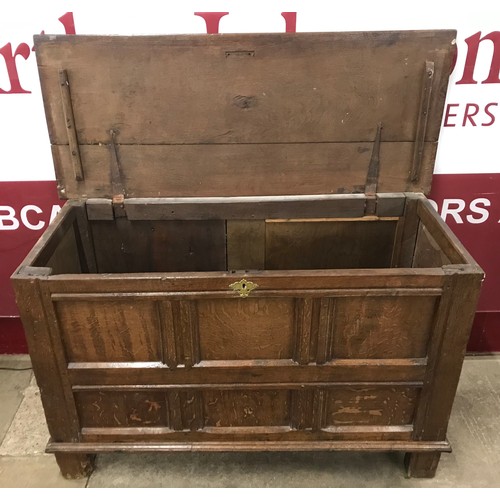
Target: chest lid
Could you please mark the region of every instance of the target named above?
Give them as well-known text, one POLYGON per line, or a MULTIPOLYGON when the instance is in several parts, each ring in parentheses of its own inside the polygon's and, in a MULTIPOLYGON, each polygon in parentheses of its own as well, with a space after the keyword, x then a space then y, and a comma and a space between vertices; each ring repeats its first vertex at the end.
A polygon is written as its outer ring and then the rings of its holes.
POLYGON ((449 74, 455 52, 455 31, 436 31, 156 36, 127 37, 109 36, 35 36, 35 46, 51 143, 60 193, 63 198, 159 197, 250 196, 415 191, 429 193, 449 74))

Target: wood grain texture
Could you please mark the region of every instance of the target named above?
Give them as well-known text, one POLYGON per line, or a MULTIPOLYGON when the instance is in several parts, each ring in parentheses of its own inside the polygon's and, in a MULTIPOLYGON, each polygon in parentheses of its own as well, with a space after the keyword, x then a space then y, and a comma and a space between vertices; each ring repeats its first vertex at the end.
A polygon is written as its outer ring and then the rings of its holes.
MULTIPOLYGON (((332 217, 363 217, 367 197, 363 194, 318 194, 314 195, 256 196, 239 196, 223 197, 219 196, 203 197, 138 198, 130 198, 123 201, 128 220, 227 220, 228 233, 232 230, 242 232, 245 223, 254 233, 258 227, 249 225, 260 219, 275 219, 332 217)), ((399 212, 398 206, 388 207, 384 210, 382 201, 382 210, 389 216, 398 216, 399 212)), ((384 194, 378 194, 377 199, 382 200, 384 194)))
POLYGON ((159 363, 144 364, 140 363, 70 363, 68 377, 71 384, 88 386, 97 385, 137 385, 166 386, 174 389, 184 385, 198 385, 202 379, 204 384, 215 385, 227 384, 231 386, 239 384, 289 384, 322 385, 334 383, 370 383, 380 382, 394 384, 406 382, 413 383, 421 383, 427 370, 425 359, 405 359, 401 360, 345 360, 333 361, 321 366, 309 365, 299 365, 293 361, 264 363, 258 360, 251 363, 238 362, 225 365, 218 361, 215 366, 202 363, 188 370, 172 370, 159 363))
POLYGON ((277 269, 334 269, 357 268, 380 268, 389 267, 395 232, 396 223, 391 221, 357 222, 326 221, 322 222, 283 222, 266 224, 266 269, 272 270, 277 269))
POLYGON ((204 419, 206 418, 204 410, 204 395, 198 391, 188 390, 178 392, 183 429, 187 429, 193 431, 195 431, 204 427, 204 419))
MULTIPOLYGON (((412 426, 357 426, 349 425, 328 427, 321 430, 309 429, 296 429, 287 425, 279 426, 269 426, 252 425, 248 426, 219 427, 209 426, 190 431, 191 440, 201 442, 216 444, 234 441, 259 442, 278 441, 279 440, 304 444, 309 441, 316 441, 320 439, 327 441, 366 441, 370 439, 378 441, 399 441, 406 440, 410 443, 412 426)), ((131 443, 139 439, 145 443, 177 442, 183 438, 184 431, 176 431, 166 427, 91 427, 82 429, 82 441, 88 443, 105 443, 116 442, 118 438, 123 443, 131 443)))
POLYGON ((207 391, 203 392, 204 410, 204 421, 206 426, 217 427, 241 427, 264 426, 284 426, 289 425, 289 392, 272 390, 262 391, 226 391, 207 391))
POLYGON ((339 425, 381 425, 385 426, 396 425, 407 425, 412 423, 419 393, 419 388, 367 388, 349 387, 347 388, 337 388, 327 391, 326 412, 326 424, 334 426, 339 425))
POLYGON ((114 220, 114 215, 112 201, 111 199, 97 198, 93 198, 85 200, 85 207, 88 221, 95 220, 114 220))
POLYGON ((75 399, 81 427, 134 427, 167 426, 167 413, 166 394, 159 392, 108 392, 75 392, 75 399))
POLYGON ((80 206, 76 206, 74 209, 76 217, 75 226, 75 234, 78 251, 78 257, 80 262, 80 266, 83 273, 97 273, 97 264, 93 239, 89 221, 87 215, 86 205, 82 204, 80 206))
POLYGON ((228 220, 226 224, 227 252, 227 270, 265 269, 265 222, 262 220, 228 220))
POLYGON ((94 469, 95 455, 83 453, 61 453, 56 451, 55 456, 57 463, 64 478, 69 479, 76 479, 90 476, 94 469))
POLYGON ((295 338, 295 346, 293 359, 300 364, 309 364, 311 357, 311 341, 313 334, 312 330, 314 315, 313 317, 314 301, 310 298, 304 299, 296 299, 295 302, 294 319, 292 324, 294 328, 295 338))
POLYGON ((424 197, 419 200, 417 207, 417 213, 422 223, 435 241, 452 264, 464 264, 477 265, 474 259, 455 235, 439 215, 429 201, 424 197))
POLYGON ((319 317, 317 327, 315 324, 315 331, 317 331, 316 357, 315 361, 319 364, 322 364, 333 358, 333 336, 335 333, 334 329, 335 313, 335 309, 336 301, 330 298, 323 298, 319 300, 319 317))
POLYGON ((291 393, 290 424, 291 428, 299 430, 309 429, 312 428, 312 419, 313 403, 314 391, 310 388, 292 391, 291 393))
POLYGON ((431 235, 424 225, 420 222, 419 226, 413 259, 412 267, 416 268, 425 267, 439 267, 451 264, 452 263, 431 235))
POLYGON ((201 360, 283 359, 290 359, 292 355, 294 336, 294 299, 240 299, 236 297, 231 299, 207 300, 197 301, 201 360))
POLYGON ((47 262, 56 250, 67 232, 73 229, 76 217, 75 205, 80 206, 79 202, 73 200, 66 202, 53 221, 47 228, 23 261, 23 266, 46 267, 47 262))
POLYGON ((407 477, 424 478, 432 478, 435 476, 441 453, 438 451, 427 451, 423 452, 417 452, 407 453, 404 460, 407 477))
MULTIPOLYGON (((363 193, 372 144, 368 142, 347 143, 279 144, 145 145, 120 145, 120 162, 125 198, 242 196, 309 195, 363 193)), ((63 145, 53 145, 51 153, 60 176, 58 181, 66 186, 60 196, 66 198, 112 198, 113 192, 109 174, 110 156, 106 145, 81 145, 80 151, 85 171, 85 180, 81 182, 73 181, 73 174, 65 171, 65 166, 70 160, 69 146, 63 145)), ((381 144, 378 192, 400 192, 404 189, 408 172, 401 167, 411 161, 413 142, 387 142, 381 144)), ((419 192, 428 192, 432 176, 436 143, 427 143, 424 149, 422 175, 419 181, 407 190, 419 192)))
MULTIPOLYGON (((272 271, 224 272, 148 273, 131 273, 101 274, 89 276, 73 275, 59 275, 50 277, 47 281, 47 286, 51 292, 60 296, 67 294, 76 298, 81 294, 117 294, 133 294, 138 297, 150 293, 174 293, 179 295, 191 293, 228 290, 230 284, 243 278, 257 282, 260 288, 254 293, 277 291, 284 294, 289 290, 313 293, 320 296, 323 291, 339 291, 338 295, 347 294, 364 294, 366 290, 382 290, 391 288, 413 290, 417 289, 443 287, 445 272, 440 268, 406 269, 377 269, 375 273, 371 269, 318 270, 272 271)), ((29 261, 27 260, 19 267, 19 275, 23 276, 23 269, 29 261)))
POLYGON ((75 222, 64 234, 59 241, 57 246, 44 265, 52 269, 52 273, 56 274, 71 273, 77 274, 82 272, 82 265, 78 242, 81 240, 77 236, 77 227, 75 222))
POLYGON ((226 270, 225 221, 132 221, 122 218, 111 221, 92 221, 91 225, 98 269, 100 273, 135 272, 177 272, 226 270))
POLYGON ((207 271, 226 270, 225 223, 221 221, 205 220, 207 221, 177 221, 159 222, 151 229, 151 248, 152 270, 157 272, 168 271, 178 272, 195 271, 207 271))
POLYGON ((422 400, 416 415, 414 438, 424 440, 432 436, 446 436, 447 427, 465 354, 467 342, 469 338, 482 280, 484 275, 480 269, 473 271, 465 269, 461 266, 447 266, 447 281, 443 294, 443 304, 440 310, 433 334, 433 340, 429 354, 429 363, 422 392, 422 400), (460 300, 455 299, 460 296, 460 300))
POLYGON ((104 442, 96 443, 89 442, 69 443, 56 443, 52 442, 47 446, 47 451, 57 453, 95 453, 121 451, 132 452, 184 452, 188 451, 211 452, 222 452, 233 451, 248 452, 271 451, 350 451, 369 452, 406 451, 411 452, 426 451, 436 451, 451 452, 451 447, 447 441, 434 441, 420 442, 401 440, 347 440, 343 441, 325 440, 293 441, 274 441, 270 439, 263 441, 239 441, 221 442, 177 441, 154 443, 138 441, 131 443, 108 443, 104 442))
POLYGON ((161 143, 167 140, 172 143, 223 142, 292 142, 372 140, 377 122, 383 122, 386 140, 411 140, 415 138, 421 91, 421 75, 427 61, 434 61, 435 69, 426 141, 437 140, 450 62, 454 52, 453 41, 456 35, 454 31, 263 34, 244 34, 207 37, 200 35, 149 37, 103 37, 93 36, 61 37, 36 37, 35 44, 52 143, 64 144, 68 141, 63 126, 60 96, 52 94, 51 89, 58 89, 56 69, 65 68, 71 80, 73 107, 81 143, 107 142, 103 125, 123 124, 121 133, 123 143, 161 143), (226 52, 236 50, 254 51, 254 57, 228 57, 226 52), (167 71, 171 78, 158 78, 167 71))
POLYGON ((158 319, 154 303, 143 302, 139 303, 130 300, 117 302, 107 301, 58 302, 54 304, 58 323, 61 331, 67 357, 70 362, 84 361, 88 362, 109 361, 158 361, 162 359, 161 347, 158 329, 158 319))
POLYGON ((172 301, 158 301, 155 302, 157 310, 160 340, 162 355, 162 361, 167 364, 168 367, 173 368, 182 363, 181 339, 178 338, 178 330, 175 317, 176 311, 172 301))
POLYGON ((333 341, 333 358, 417 358, 426 356, 428 341, 434 321, 436 302, 436 296, 418 296, 408 297, 400 296, 398 297, 376 297, 340 298, 336 300, 333 341))
POLYGON ((191 367, 199 363, 200 359, 199 321, 196 304, 192 301, 177 301, 172 304, 174 313, 174 328, 176 331, 176 335, 178 350, 178 355, 182 361, 182 364, 186 367, 191 367))
POLYGON ((403 218, 403 224, 402 233, 398 240, 399 248, 398 263, 397 267, 402 268, 411 268, 413 264, 413 256, 415 251, 416 239, 418 234, 419 220, 417 212, 418 202, 422 199, 422 195, 418 193, 405 193, 406 200, 403 218))
MULTIPOLYGON (((20 311, 30 352, 31 360, 37 383, 39 387, 47 425, 52 439, 59 441, 77 441, 79 433, 79 422, 74 404, 68 396, 70 389, 70 384, 66 371, 60 367, 61 350, 57 351, 52 348, 50 329, 41 290, 43 285, 38 278, 13 278, 16 301, 20 311)), ((40 248, 44 248, 44 241, 40 241, 40 248)))

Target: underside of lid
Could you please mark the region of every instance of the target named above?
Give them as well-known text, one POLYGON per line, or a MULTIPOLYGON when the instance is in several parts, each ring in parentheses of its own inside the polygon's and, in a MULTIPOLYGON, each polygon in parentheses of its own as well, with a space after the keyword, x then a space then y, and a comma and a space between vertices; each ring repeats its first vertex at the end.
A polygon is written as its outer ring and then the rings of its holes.
POLYGON ((64 198, 215 196, 283 195, 419 191, 429 192, 449 74, 455 51, 455 31, 393 32, 201 35, 129 37, 103 36, 36 36, 35 45, 44 100, 60 193, 64 198))

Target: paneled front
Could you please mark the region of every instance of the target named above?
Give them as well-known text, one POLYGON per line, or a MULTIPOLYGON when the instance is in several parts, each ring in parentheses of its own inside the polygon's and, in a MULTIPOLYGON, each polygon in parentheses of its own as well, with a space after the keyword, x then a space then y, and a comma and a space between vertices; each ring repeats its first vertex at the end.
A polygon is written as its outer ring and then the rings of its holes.
POLYGON ((109 294, 80 298, 59 296, 53 304, 57 324, 60 331, 68 362, 162 362, 172 368, 190 367, 206 362, 211 366, 226 366, 227 360, 235 363, 268 360, 271 364, 289 360, 306 365, 310 363, 323 364, 342 359, 425 359, 439 304, 439 291, 411 290, 398 290, 389 296, 376 290, 332 290, 329 296, 284 297, 268 296, 255 291, 253 297, 243 298, 210 297, 205 299, 173 300, 155 297, 134 300, 133 296, 116 298, 109 294))
POLYGON ((349 432, 348 428, 353 427, 358 432, 376 432, 376 427, 388 434, 401 432, 401 425, 411 428, 421 388, 412 386, 384 387, 375 384, 367 387, 358 385, 332 386, 325 388, 312 387, 305 389, 298 387, 288 388, 283 385, 272 388, 194 388, 143 390, 136 388, 129 390, 110 388, 77 390, 74 394, 81 427, 89 431, 100 428, 115 429, 119 432, 130 433, 130 428, 144 428, 146 434, 188 430, 211 434, 280 433, 293 433, 297 431, 319 432, 326 429, 335 438, 335 432, 349 432))

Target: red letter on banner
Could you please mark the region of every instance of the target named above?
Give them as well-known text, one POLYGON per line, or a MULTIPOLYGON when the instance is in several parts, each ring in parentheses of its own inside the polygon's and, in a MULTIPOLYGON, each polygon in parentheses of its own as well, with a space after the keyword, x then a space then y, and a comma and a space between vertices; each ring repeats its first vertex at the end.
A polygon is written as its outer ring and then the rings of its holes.
POLYGON ((481 31, 465 39, 468 47, 464 68, 464 72, 461 79, 456 84, 475 84, 479 83, 473 78, 480 43, 486 40, 493 42, 493 54, 488 77, 480 83, 500 83, 499 75, 500 69, 500 31, 494 31, 481 38, 481 31))
POLYGON ((7 43, 4 47, 0 48, 0 55, 4 58, 11 87, 11 88, 8 92, 0 88, 0 94, 28 94, 32 92, 23 89, 20 83, 16 63, 16 57, 20 56, 27 60, 30 54, 30 47, 25 43, 21 43, 13 54, 11 43, 7 43))
POLYGON ((221 18, 229 14, 229 12, 195 12, 194 15, 201 17, 205 20, 206 26, 207 34, 219 34, 219 25, 221 18))
POLYGON ((65 31, 65 34, 69 35, 73 35, 77 33, 76 32, 73 14, 72 12, 67 12, 62 16, 58 19, 64 27, 65 31))
POLYGON ((288 33, 295 33, 296 31, 296 23, 297 13, 295 12, 282 12, 281 14, 282 16, 285 20, 286 25, 285 30, 288 33))

